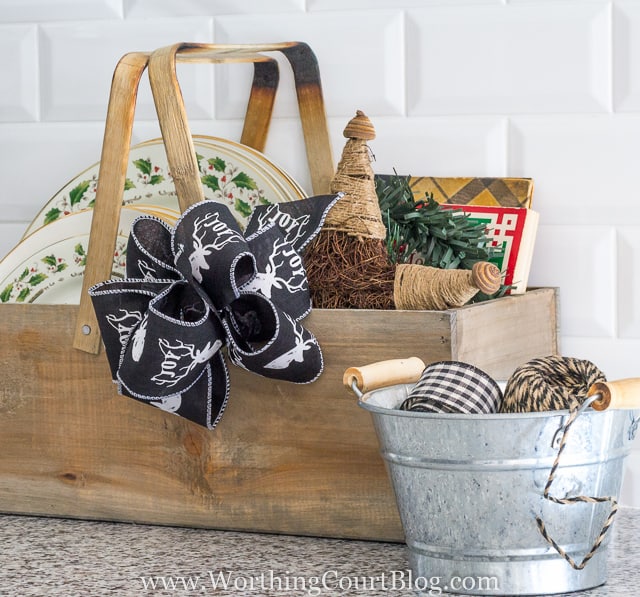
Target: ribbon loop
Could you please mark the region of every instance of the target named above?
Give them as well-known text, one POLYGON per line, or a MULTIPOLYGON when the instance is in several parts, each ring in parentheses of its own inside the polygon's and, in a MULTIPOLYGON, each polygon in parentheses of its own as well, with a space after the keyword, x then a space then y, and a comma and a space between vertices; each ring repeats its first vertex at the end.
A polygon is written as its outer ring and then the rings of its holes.
POLYGON ((229 345, 229 358, 236 365, 263 376, 298 383, 310 383, 319 376, 323 368, 322 352, 315 336, 284 311, 258 293, 243 293, 239 300, 234 303, 229 319, 223 322, 228 333, 229 345), (260 321, 260 328, 253 339, 249 338, 247 333, 237 321, 260 321))
POLYGON ((143 215, 134 220, 127 248, 127 279, 106 281, 90 289, 114 381, 122 394, 177 414, 212 429, 221 417, 229 395, 229 377, 222 350, 225 345, 231 362, 259 375, 299 383, 311 383, 322 373, 323 365, 321 349, 314 335, 298 323, 311 309, 306 275, 300 252, 319 230, 326 214, 341 195, 326 195, 284 204, 257 207, 244 235, 228 208, 212 201, 201 202, 188 209, 173 228, 153 216, 143 215))
POLYGON ((188 209, 178 221, 172 240, 172 246, 177 268, 189 282, 201 285, 206 295, 210 297, 216 309, 220 309, 238 297, 238 287, 252 278, 255 274, 255 260, 243 236, 237 223, 226 206, 213 202, 201 202, 188 209))

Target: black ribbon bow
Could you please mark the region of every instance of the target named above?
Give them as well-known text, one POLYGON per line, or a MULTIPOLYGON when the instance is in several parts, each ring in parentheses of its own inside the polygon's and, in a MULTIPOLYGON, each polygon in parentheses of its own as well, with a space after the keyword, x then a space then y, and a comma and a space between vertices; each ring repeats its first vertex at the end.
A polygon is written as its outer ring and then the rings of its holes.
POLYGON ((258 206, 254 211, 243 234, 228 208, 213 201, 200 202, 188 209, 173 228, 154 216, 141 215, 133 222, 127 248, 125 280, 109 280, 93 286, 89 291, 96 313, 113 379, 120 393, 187 418, 210 429, 217 425, 229 397, 229 376, 223 353, 224 346, 232 363, 262 376, 299 383, 311 383, 323 370, 322 352, 315 336, 299 323, 312 309, 301 251, 318 234, 327 213, 341 195, 324 195, 286 203, 258 206))

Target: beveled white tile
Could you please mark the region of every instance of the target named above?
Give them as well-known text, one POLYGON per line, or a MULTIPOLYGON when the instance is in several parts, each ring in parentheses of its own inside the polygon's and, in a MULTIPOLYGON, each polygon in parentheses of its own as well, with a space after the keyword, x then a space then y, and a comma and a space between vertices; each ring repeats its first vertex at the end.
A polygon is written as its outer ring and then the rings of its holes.
POLYGON ((41 22, 52 21, 119 18, 123 16, 122 0, 1 0, 0 5, 0 22, 33 21, 41 22))
POLYGON ((580 225, 587 224, 622 225, 640 221, 640 206, 635 193, 636 187, 637 157, 640 153, 640 115, 595 116, 515 117, 510 120, 509 151, 509 173, 514 176, 531 176, 535 183, 533 203, 548 224, 580 225))
POLYGON ((440 118, 370 118, 376 130, 376 140, 369 142, 375 155, 374 170, 378 173, 392 173, 395 169, 398 173, 416 176, 506 176, 507 120, 496 117, 463 117, 440 118))
POLYGON ((640 79, 637 75, 640 64, 640 43, 638 39, 640 32, 640 5, 636 2, 617 2, 613 7, 613 101, 614 111, 638 111, 640 107, 640 79))
MULTIPOLYGON (((313 195, 313 191, 302 128, 299 119, 278 119, 273 122, 269 132, 264 153, 271 160, 293 177, 309 196, 313 195)), ((334 170, 339 158, 339 151, 346 140, 342 136, 342 130, 344 126, 342 119, 328 119, 328 127, 333 157, 333 164, 334 170)))
POLYGON ((532 3, 519 5, 448 7, 438 7, 407 11, 407 48, 408 110, 410 115, 455 114, 484 114, 605 112, 611 109, 610 52, 610 11, 608 5, 585 3, 556 3, 551 11, 549 5, 532 3))
POLYGON ((0 178, 3 182, 2 196, 0 198, 3 214, 10 214, 10 218, 15 221, 31 221, 50 198, 70 180, 93 164, 99 161, 104 131, 104 125, 100 123, 57 123, 51 124, 31 123, 0 125, 0 178))
MULTIPOLYGON (((212 42, 212 20, 208 18, 186 18, 179 19, 135 20, 120 22, 81 22, 46 25, 42 27, 41 42, 41 62, 42 68, 41 83, 43 100, 42 115, 44 120, 104 120, 106 111, 112 75, 118 61, 125 53, 133 51, 148 51, 180 41, 212 42)), ((195 118, 207 118, 213 115, 213 67, 209 65, 186 65, 180 64, 178 68, 179 80, 183 90, 188 113, 195 118)), ((146 73, 140 85, 136 113, 137 118, 147 119, 156 117, 146 73)))
MULTIPOLYGON (((295 14, 283 16, 263 15, 256 17, 221 17, 215 19, 215 43, 250 43, 254 44, 303 40, 311 47, 318 61, 326 109, 328 116, 353 115, 357 109, 381 115, 396 115, 404 113, 404 21, 401 11, 370 11, 362 13, 345 11, 333 13, 295 14)), ((248 65, 225 65, 216 71, 216 117, 221 118, 242 118, 253 70, 248 65)), ((278 117, 297 117, 298 111, 292 73, 288 63, 281 55, 277 55, 280 65, 280 82, 274 115, 278 117)))
POLYGON ((640 221, 635 221, 637 225, 617 227, 618 237, 617 253, 618 261, 618 302, 617 306, 618 312, 618 335, 623 338, 635 338, 640 339, 640 277, 638 273, 640 269, 640 221))
POLYGON ((550 286, 560 288, 560 329, 563 336, 610 337, 615 336, 616 282, 616 240, 614 227, 601 226, 556 226, 542 225, 542 214, 536 241, 528 286, 550 286))
POLYGON ((209 15, 214 16, 230 14, 283 13, 290 11, 304 12, 305 8, 305 0, 235 0, 231 2, 227 0, 181 0, 177 2, 173 0, 124 0, 126 17, 149 17, 199 15, 209 15))
MULTIPOLYGON (((201 120, 189 118, 188 122, 192 135, 204 135, 214 137, 218 137, 239 142, 241 136, 243 121, 225 120, 201 120)), ((140 121, 134 123, 132 140, 132 144, 153 139, 157 139, 161 137, 161 133, 158 121, 140 121)))
POLYGON ((1 25, 0 33, 0 121, 29 121, 36 120, 38 116, 38 72, 37 27, 33 25, 1 25))

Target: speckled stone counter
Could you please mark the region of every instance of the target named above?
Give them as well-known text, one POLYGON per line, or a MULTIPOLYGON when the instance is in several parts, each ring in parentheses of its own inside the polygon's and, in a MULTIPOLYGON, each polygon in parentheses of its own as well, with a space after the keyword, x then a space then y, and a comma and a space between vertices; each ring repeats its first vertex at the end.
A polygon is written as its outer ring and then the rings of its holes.
MULTIPOLYGON (((81 596, 202 595, 302 596, 369 595, 402 596, 415 594, 406 584, 408 568, 405 545, 397 544, 213 531, 209 530, 159 527, 118 523, 94 522, 7 515, 0 515, 0 595, 11 597, 81 596)), ((608 582, 600 588, 570 594, 595 597, 640 595, 640 509, 622 508, 618 514, 612 543, 608 549, 608 582)), ((442 587, 431 587, 431 595, 439 594, 442 587)))

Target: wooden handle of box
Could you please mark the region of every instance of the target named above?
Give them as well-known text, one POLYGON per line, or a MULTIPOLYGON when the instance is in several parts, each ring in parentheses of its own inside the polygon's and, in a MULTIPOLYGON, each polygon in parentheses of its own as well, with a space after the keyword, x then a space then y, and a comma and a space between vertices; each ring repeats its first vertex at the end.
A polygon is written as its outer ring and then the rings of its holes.
POLYGON ((364 393, 379 388, 400 384, 417 382, 425 368, 425 364, 419 357, 412 357, 405 359, 396 359, 381 361, 359 367, 350 367, 343 373, 343 384, 351 390, 354 380, 360 391, 364 393))
POLYGON ((176 64, 180 58, 188 62, 254 62, 254 80, 248 104, 243 141, 249 140, 257 148, 264 147, 273 108, 278 79, 277 61, 254 51, 258 46, 249 46, 242 50, 205 44, 179 43, 159 49, 152 53, 149 62, 149 77, 164 144, 180 207, 182 211, 205 198, 195 150, 182 95, 176 72, 176 64))
POLYGON ((588 392, 588 397, 596 394, 600 394, 600 398, 596 399, 591 405, 595 410, 604 410, 609 408, 618 409, 640 409, 640 378, 629 378, 620 380, 608 382, 597 382, 591 386, 588 392))
POLYGON ((111 277, 112 266, 126 176, 138 85, 149 59, 149 53, 135 52, 124 55, 116 66, 112 80, 99 171, 99 184, 97 188, 87 251, 87 261, 83 276, 83 284, 73 344, 74 348, 95 354, 99 352, 101 339, 96 316, 88 292, 90 287, 111 277))

